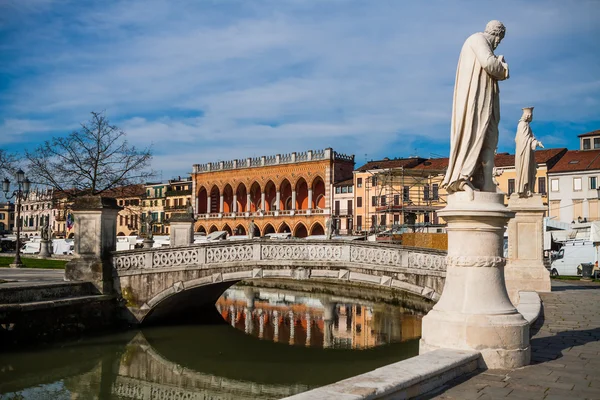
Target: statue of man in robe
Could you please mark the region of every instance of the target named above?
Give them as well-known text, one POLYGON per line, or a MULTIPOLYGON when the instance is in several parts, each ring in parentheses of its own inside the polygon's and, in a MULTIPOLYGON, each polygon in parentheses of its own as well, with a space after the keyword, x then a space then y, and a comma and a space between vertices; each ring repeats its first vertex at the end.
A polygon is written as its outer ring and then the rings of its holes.
POLYGON ((496 192, 496 186, 493 181, 494 155, 498 141, 498 126, 500 118, 499 93, 498 82, 509 78, 508 65, 502 55, 496 56, 493 52, 505 36, 505 27, 500 21, 492 20, 486 26, 485 31, 472 34, 464 43, 459 58, 454 91, 449 165, 442 185, 449 194, 459 191, 477 191, 496 192))
POLYGON ((255 230, 255 224, 253 218, 249 224, 248 229, 248 237, 249 239, 253 239, 254 238, 255 230))
POLYGON ((543 144, 535 138, 530 127, 530 123, 532 120, 533 107, 523 108, 523 114, 519 121, 515 140, 516 144, 515 161, 516 172, 515 189, 520 197, 529 197, 533 194, 536 178, 536 173, 537 167, 534 155, 535 149, 538 147, 544 148, 543 144))

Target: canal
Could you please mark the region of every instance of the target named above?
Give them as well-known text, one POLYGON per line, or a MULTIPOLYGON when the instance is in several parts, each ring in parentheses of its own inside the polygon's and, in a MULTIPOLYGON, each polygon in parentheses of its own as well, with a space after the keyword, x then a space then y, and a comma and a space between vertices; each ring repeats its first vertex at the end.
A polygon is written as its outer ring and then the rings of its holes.
POLYGON ((277 399, 324 385, 417 355, 423 313, 403 306, 365 301, 356 296, 345 297, 267 288, 234 286, 225 292, 215 305, 213 323, 149 327, 138 330, 93 337, 43 348, 0 353, 0 399, 161 399, 165 398, 206 399, 277 399))

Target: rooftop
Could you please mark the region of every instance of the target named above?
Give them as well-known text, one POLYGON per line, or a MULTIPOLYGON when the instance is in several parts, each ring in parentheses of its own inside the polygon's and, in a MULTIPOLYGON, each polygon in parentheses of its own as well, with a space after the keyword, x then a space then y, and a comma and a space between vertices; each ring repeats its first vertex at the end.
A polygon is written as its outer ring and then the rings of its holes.
POLYGON ((353 184, 353 178, 351 178, 346 180, 345 180, 335 183, 334 186, 352 186, 353 184))
POLYGON ((577 171, 600 170, 600 150, 568 150, 562 157, 549 171, 552 173, 577 171))
POLYGON ((577 136, 580 137, 585 137, 596 136, 600 136, 600 130, 596 130, 594 131, 593 131, 579 135, 577 136))
MULTIPOLYGON (((567 148, 553 148, 551 149, 543 149, 535 151, 535 160, 537 164, 547 164, 552 161, 555 157, 559 157, 563 152, 563 154, 567 152, 567 148)), ((507 153, 497 153, 494 161, 496 167, 515 167, 515 155, 507 153)))
POLYGON ((371 170, 385 169, 398 168, 412 168, 427 160, 419 157, 410 158, 399 158, 393 159, 385 158, 381 160, 371 161, 356 169, 356 171, 365 172, 371 170))

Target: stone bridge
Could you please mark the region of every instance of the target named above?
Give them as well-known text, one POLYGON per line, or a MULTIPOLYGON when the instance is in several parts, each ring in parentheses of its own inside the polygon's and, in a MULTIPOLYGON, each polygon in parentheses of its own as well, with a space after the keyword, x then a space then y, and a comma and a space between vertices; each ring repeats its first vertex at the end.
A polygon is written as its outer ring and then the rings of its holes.
POLYGON ((215 302, 225 289, 240 280, 267 279, 319 280, 335 283, 354 283, 387 289, 403 291, 436 301, 440 296, 444 285, 446 265, 446 252, 376 243, 349 241, 256 240, 228 241, 177 247, 169 247, 113 252, 114 280, 115 286, 127 302, 127 306, 135 318, 134 322, 143 322, 150 314, 154 318, 180 316, 215 302))

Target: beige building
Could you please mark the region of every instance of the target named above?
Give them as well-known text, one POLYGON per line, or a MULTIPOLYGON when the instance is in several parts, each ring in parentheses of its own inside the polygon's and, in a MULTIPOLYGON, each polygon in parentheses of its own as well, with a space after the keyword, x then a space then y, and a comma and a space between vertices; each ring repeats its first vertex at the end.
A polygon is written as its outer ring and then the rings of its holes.
POLYGON ((334 230, 336 234, 347 235, 353 234, 354 228, 353 222, 354 210, 354 188, 353 179, 348 179, 334 184, 333 203, 333 208, 332 212, 334 224, 334 230))
POLYGON ((28 237, 40 236, 42 228, 47 222, 52 229, 53 221, 53 199, 54 193, 52 190, 44 189, 35 189, 30 191, 27 199, 21 202, 21 214, 20 218, 21 228, 21 236, 28 237))
POLYGON ((417 158, 387 159, 371 161, 354 171, 355 211, 354 223, 356 232, 379 232, 390 229, 397 229, 404 227, 419 229, 440 223, 436 212, 445 206, 446 193, 441 188, 441 183, 448 164, 448 158, 432 159, 417 158))
POLYGON ((0 234, 5 234, 13 232, 15 217, 15 204, 8 202, 6 203, 0 203, 0 234))
MULTIPOLYGON (((567 148, 554 148, 552 149, 539 149, 535 151, 535 160, 537 165, 536 180, 534 191, 542 195, 543 204, 548 205, 548 172, 567 152, 567 148)), ((499 185, 500 190, 508 195, 505 199, 506 203, 509 197, 515 190, 516 179, 515 158, 515 154, 500 153, 495 156, 495 164, 497 171, 502 173, 496 179, 499 185)))

